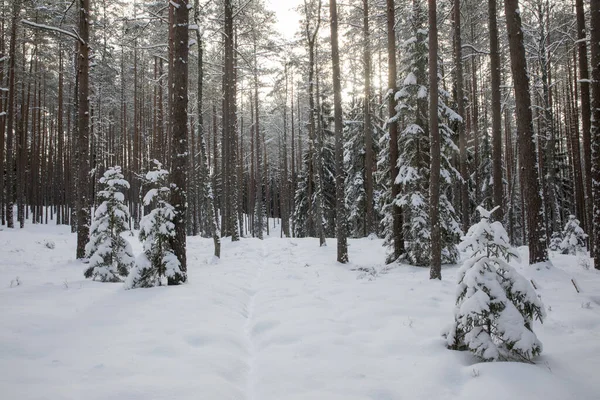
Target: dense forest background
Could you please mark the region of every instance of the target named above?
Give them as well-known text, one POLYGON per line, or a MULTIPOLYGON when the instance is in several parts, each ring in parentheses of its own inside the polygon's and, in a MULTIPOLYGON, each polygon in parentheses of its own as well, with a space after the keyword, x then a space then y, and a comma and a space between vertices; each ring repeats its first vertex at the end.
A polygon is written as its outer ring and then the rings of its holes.
POLYGON ((120 166, 131 187, 124 194, 134 230, 151 207, 142 201, 151 184, 144 179, 156 158, 171 174, 171 202, 176 209, 174 247, 185 273, 185 235, 213 237, 217 250, 221 237, 261 236, 270 229, 269 219, 281 218, 281 236, 319 238, 320 245, 337 236, 338 261, 347 262, 346 237, 385 236, 390 262, 402 260, 414 265, 431 266, 431 278, 440 278, 440 264, 457 262, 456 243, 477 218, 476 207, 498 208, 493 217, 503 222, 514 245, 530 245, 530 263, 546 262, 548 248, 557 247, 573 214, 588 235, 587 244, 600 268, 600 0, 512 0, 479 2, 471 0, 355 0, 337 1, 305 0, 296 7, 302 18, 293 39, 282 37, 274 28, 276 17, 263 0, 163 1, 79 0, 0 0, 0 210, 2 224, 10 228, 30 222, 68 224, 78 233, 78 259, 84 256, 92 210, 97 203, 98 180, 110 166, 120 166))

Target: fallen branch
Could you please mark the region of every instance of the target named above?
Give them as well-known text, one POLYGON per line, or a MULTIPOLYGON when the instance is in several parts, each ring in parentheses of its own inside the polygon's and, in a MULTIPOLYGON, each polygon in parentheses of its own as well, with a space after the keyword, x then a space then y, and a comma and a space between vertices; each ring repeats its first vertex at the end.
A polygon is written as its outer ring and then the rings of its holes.
POLYGON ((571 281, 577 292, 577 293, 581 293, 581 292, 575 280, 574 279, 573 277, 571 280, 571 281))

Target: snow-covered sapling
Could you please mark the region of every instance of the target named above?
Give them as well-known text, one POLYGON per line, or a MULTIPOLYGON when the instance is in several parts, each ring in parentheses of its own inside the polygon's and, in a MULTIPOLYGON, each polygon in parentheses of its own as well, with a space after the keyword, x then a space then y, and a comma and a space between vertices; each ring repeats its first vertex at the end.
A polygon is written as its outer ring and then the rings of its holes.
POLYGON ((563 240, 562 233, 560 232, 553 232, 551 236, 549 247, 550 251, 559 251, 563 240))
POLYGON ((98 199, 102 202, 95 211, 94 220, 90 228, 90 237, 85 249, 86 255, 89 259, 89 265, 84 273, 85 277, 106 282, 120 282, 127 276, 130 269, 135 262, 131 247, 128 241, 122 237, 121 233, 127 231, 130 217, 128 209, 124 204, 124 195, 121 191, 129 188, 129 183, 125 180, 120 167, 116 166, 108 169, 100 179, 101 189, 98 193, 98 199))
POLYGON ((490 222, 491 214, 497 209, 490 211, 477 207, 482 219, 471 227, 460 246, 461 250, 470 251, 469 257, 460 269, 454 323, 445 335, 449 347, 453 349, 469 350, 485 361, 509 360, 530 362, 533 357, 541 353, 542 345, 532 329, 534 318, 542 322, 545 315, 544 307, 531 284, 508 263, 513 259, 518 259, 517 254, 510 248, 508 235, 500 222, 490 222))
POLYGON ((563 239, 560 245, 560 249, 563 254, 575 255, 582 252, 586 247, 586 240, 588 236, 580 226, 580 222, 574 215, 570 215, 569 220, 566 224, 563 231, 563 239))
POLYGON ((158 161, 154 160, 154 168, 146 174, 146 179, 153 187, 148 191, 143 200, 144 205, 154 205, 153 209, 141 219, 139 238, 143 245, 143 252, 136 260, 136 264, 125 283, 126 289, 143 288, 167 285, 170 279, 175 279, 181 274, 180 263, 173 251, 171 243, 171 239, 175 237, 175 226, 173 222, 177 211, 169 202, 171 191, 169 180, 169 173, 158 161))

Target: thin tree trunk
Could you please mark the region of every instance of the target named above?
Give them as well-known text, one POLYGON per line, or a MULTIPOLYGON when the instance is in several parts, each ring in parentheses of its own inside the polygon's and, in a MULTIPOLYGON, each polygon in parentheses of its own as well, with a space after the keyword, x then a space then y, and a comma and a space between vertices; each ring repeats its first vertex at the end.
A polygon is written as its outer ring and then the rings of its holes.
POLYGON ((399 153, 398 144, 398 125, 395 119, 396 112, 395 107, 396 103, 395 98, 395 94, 397 90, 396 77, 397 73, 396 68, 395 18, 395 7, 394 0, 387 0, 387 10, 386 14, 387 18, 387 29, 388 71, 388 114, 389 118, 388 122, 389 136, 389 163, 390 173, 392 226, 393 251, 387 261, 389 263, 398 259, 404 252, 403 221, 402 210, 396 203, 396 199, 400 191, 399 185, 395 181, 399 173, 399 169, 397 165, 397 161, 399 153))
POLYGON ((344 183, 345 177, 343 162, 343 132, 341 86, 341 80, 340 63, 338 39, 338 20, 336 0, 330 0, 331 43, 332 73, 334 96, 334 119, 335 141, 336 197, 336 225, 337 247, 337 261, 341 263, 348 263, 348 253, 346 224, 345 195, 344 183))
POLYGON ((365 228, 364 234, 366 236, 374 232, 375 228, 374 223, 374 188, 373 175, 374 165, 373 142, 373 128, 371 119, 371 78, 372 72, 369 21, 369 0, 363 0, 363 41, 364 85, 364 132, 365 154, 365 201, 366 205, 365 228))
POLYGON ((91 204, 89 170, 90 172, 89 156, 90 122, 89 103, 89 56, 90 48, 89 44, 90 32, 90 0, 79 0, 80 9, 79 16, 79 35, 82 41, 79 45, 78 76, 79 76, 78 93, 78 152, 78 175, 77 192, 79 197, 78 201, 77 232, 77 251, 76 256, 81 259, 85 257, 85 246, 89 238, 90 212, 91 204))
POLYGON ((437 18, 436 0, 428 0, 429 10, 429 116, 430 142, 430 209, 431 231, 431 260, 430 279, 441 279, 441 252, 442 248, 441 239, 441 229, 439 211, 440 187, 441 161, 441 148, 438 117, 438 84, 437 80, 438 64, 437 59, 438 55, 437 18))
POLYGON ((15 0, 13 4, 13 12, 11 20, 11 34, 9 50, 9 61, 8 72, 9 76, 8 95, 7 118, 6 161, 6 213, 6 222, 8 228, 14 228, 14 217, 13 213, 14 201, 14 165, 13 154, 14 150, 13 146, 15 125, 16 107, 16 66, 16 51, 17 29, 17 22, 20 11, 20 0, 15 0))
POLYGON ((490 48, 491 96, 492 120, 492 166, 493 188, 493 207, 500 207, 496 213, 495 218, 502 222, 504 217, 503 200, 502 158, 502 142, 501 119, 501 95, 500 88, 501 82, 500 67, 500 54, 498 38, 497 15, 497 5, 496 0, 489 0, 488 5, 489 22, 490 48))
POLYGON ((600 269, 600 0, 590 0, 591 28, 591 38, 590 42, 591 52, 592 76, 592 97, 593 101, 592 108, 593 112, 592 119, 591 142, 592 140, 592 177, 593 184, 592 189, 594 209, 593 210, 594 244, 594 264, 596 269, 600 269))

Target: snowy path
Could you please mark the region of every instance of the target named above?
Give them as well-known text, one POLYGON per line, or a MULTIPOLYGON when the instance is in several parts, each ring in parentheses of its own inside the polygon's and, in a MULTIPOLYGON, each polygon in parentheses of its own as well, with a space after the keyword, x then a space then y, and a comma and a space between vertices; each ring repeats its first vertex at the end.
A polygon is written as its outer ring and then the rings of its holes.
POLYGON ((328 247, 320 248, 316 239, 247 239, 234 243, 224 240, 222 261, 211 263, 211 241, 195 238, 188 240, 189 284, 177 287, 124 291, 120 285, 91 282, 82 279, 82 265, 72 260, 74 237, 65 230, 37 227, 30 232, 0 235, 0 399, 88 399, 319 400, 478 399, 485 392, 487 400, 515 398, 546 399, 595 399, 600 385, 592 376, 600 367, 600 299, 591 294, 600 292, 600 274, 575 270, 528 271, 536 280, 545 303, 553 308, 545 325, 536 327, 546 351, 536 366, 508 363, 478 364, 467 354, 446 350, 439 334, 452 316, 455 268, 444 270, 444 281, 430 282, 426 270, 404 266, 374 278, 355 270, 359 267, 380 268, 384 255, 380 241, 350 240, 350 265, 335 264, 335 241, 329 240, 328 247), (574 293, 569 280, 573 274, 590 295, 574 293), (48 237, 57 244, 53 250, 43 246, 48 237), (9 288, 16 275, 20 277, 21 286, 9 288))

